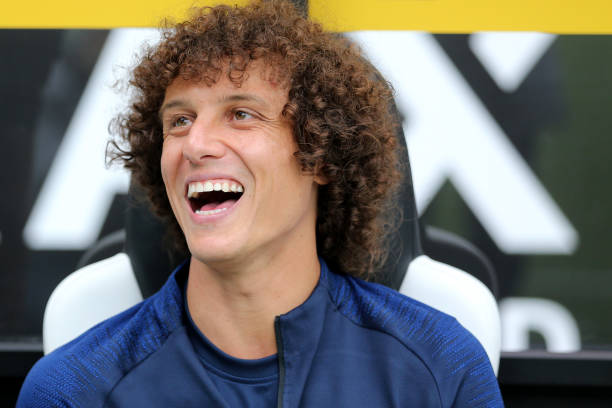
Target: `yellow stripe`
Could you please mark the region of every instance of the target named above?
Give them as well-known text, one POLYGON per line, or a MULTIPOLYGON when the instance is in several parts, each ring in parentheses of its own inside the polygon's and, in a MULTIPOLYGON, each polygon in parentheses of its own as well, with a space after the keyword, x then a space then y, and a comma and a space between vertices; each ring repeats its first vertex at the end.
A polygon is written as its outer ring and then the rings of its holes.
MULTIPOLYGON (((309 0, 309 11, 312 17, 329 29, 337 31, 368 30, 420 30, 443 33, 494 30, 520 30, 562 33, 612 33, 612 0, 309 0)), ((164 17, 185 19, 189 7, 222 3, 232 3, 245 4, 248 0, 106 0, 97 3, 86 0, 5 0, 0 15, 0 27, 9 28, 101 28, 157 26, 164 17)))
POLYGON ((328 29, 336 31, 371 30, 419 30, 442 33, 464 33, 476 31, 536 31, 560 33, 612 33, 612 0, 606 0, 372 0, 309 0, 309 13, 315 20, 319 21, 328 29))
POLYGON ((212 5, 224 3, 233 4, 245 4, 248 0, 233 0, 229 1, 217 0, 103 0, 98 3, 90 0, 4 0, 0 17, 0 27, 5 28, 87 28, 96 29, 122 27, 157 27, 166 16, 183 21, 188 14, 189 8, 197 6, 212 5))

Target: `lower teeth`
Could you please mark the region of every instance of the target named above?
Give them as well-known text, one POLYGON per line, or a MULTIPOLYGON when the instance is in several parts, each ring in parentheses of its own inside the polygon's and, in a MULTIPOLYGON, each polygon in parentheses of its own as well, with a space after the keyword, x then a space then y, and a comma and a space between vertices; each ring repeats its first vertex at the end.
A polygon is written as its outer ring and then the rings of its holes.
POLYGON ((220 208, 222 209, 217 209, 204 211, 196 210, 195 213, 199 215, 210 215, 219 213, 228 209, 226 208, 220 208))

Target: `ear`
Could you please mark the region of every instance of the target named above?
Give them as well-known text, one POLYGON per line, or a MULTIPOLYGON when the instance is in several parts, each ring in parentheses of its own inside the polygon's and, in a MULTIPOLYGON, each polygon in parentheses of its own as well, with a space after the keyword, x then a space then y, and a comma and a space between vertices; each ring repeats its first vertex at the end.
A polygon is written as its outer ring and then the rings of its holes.
POLYGON ((316 183, 319 185, 325 185, 329 183, 329 180, 323 176, 315 176, 314 179, 315 183, 316 183))
POLYGON ((323 165, 319 164, 315 167, 314 172, 314 181, 319 185, 325 185, 329 183, 329 179, 325 176, 321 170, 322 166, 323 165))

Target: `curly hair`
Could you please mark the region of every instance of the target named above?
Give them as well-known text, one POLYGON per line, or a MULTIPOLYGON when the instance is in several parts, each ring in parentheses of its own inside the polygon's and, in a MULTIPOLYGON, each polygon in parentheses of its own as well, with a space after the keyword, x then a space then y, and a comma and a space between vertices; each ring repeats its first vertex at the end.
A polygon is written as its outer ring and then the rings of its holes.
POLYGON ((392 109, 392 89, 354 44, 343 36, 325 31, 317 24, 303 17, 288 0, 254 1, 245 7, 216 6, 194 10, 190 20, 172 25, 167 22, 160 43, 147 49, 132 73, 130 84, 136 92, 129 111, 116 120, 117 138, 110 143, 109 161, 118 160, 132 172, 133 179, 144 188, 155 213, 167 221, 179 248, 186 250, 185 240, 173 215, 161 176, 160 159, 163 145, 162 128, 158 115, 167 88, 176 77, 213 85, 226 71, 230 80, 239 85, 245 78, 251 62, 259 60, 274 68, 274 74, 285 83, 289 92, 283 114, 292 124, 298 150, 294 154, 303 171, 317 174, 329 183, 319 187, 316 231, 318 252, 336 271, 369 279, 387 258, 385 237, 390 225, 397 222, 397 207, 389 204, 402 176, 398 163, 396 132, 397 121, 392 109))

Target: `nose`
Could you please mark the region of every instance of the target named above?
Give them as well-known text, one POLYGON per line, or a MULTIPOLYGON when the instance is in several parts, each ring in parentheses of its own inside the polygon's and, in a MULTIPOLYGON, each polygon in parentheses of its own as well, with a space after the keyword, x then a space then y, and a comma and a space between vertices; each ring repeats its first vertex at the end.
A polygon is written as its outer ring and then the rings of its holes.
POLYGON ((212 121, 207 121, 203 118, 197 117, 191 127, 183 145, 183 157, 193 164, 199 164, 204 160, 210 158, 221 158, 226 152, 226 147, 221 136, 222 128, 212 121))

